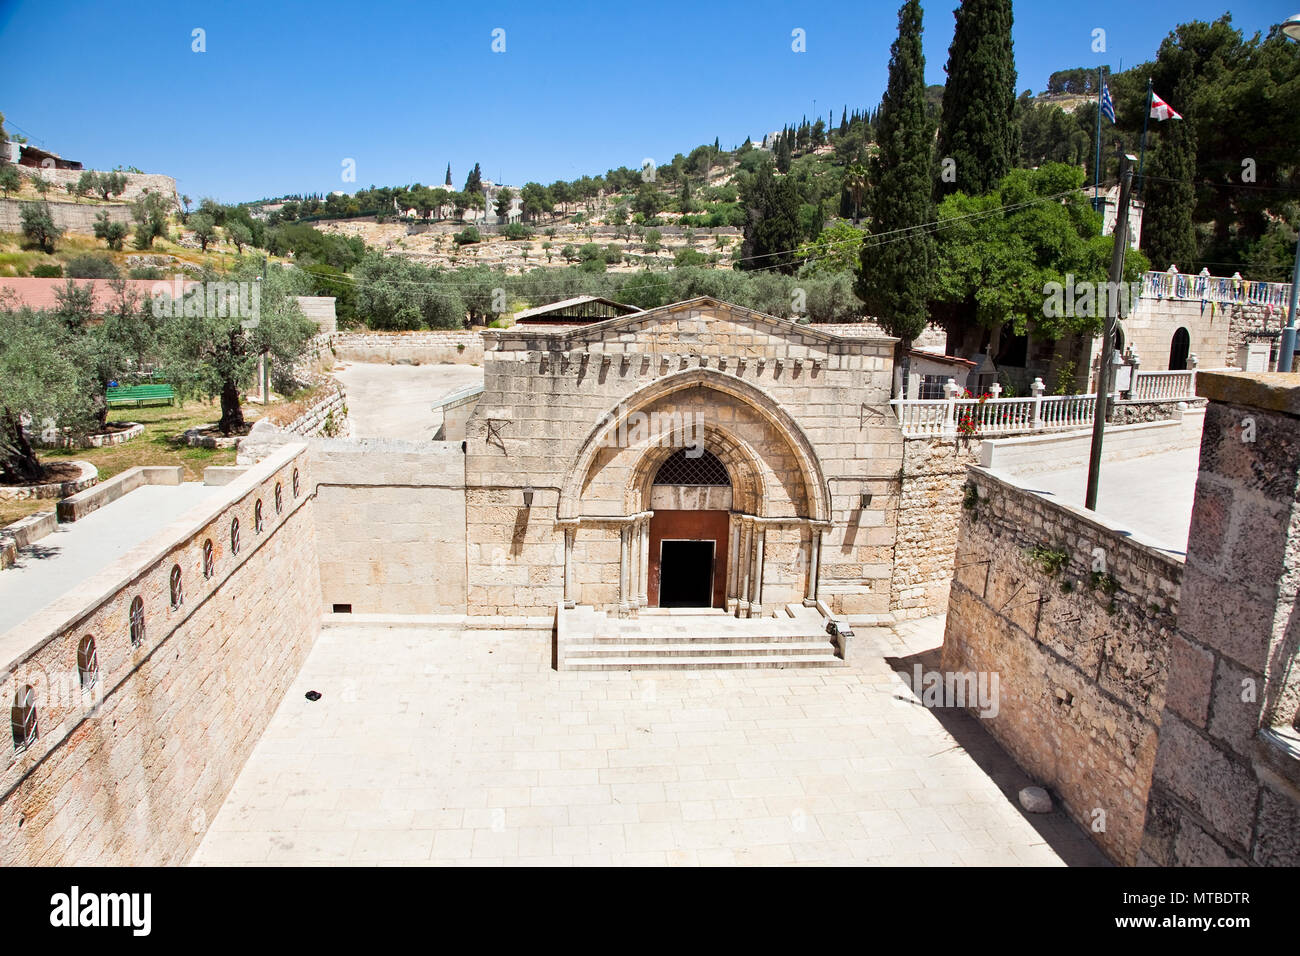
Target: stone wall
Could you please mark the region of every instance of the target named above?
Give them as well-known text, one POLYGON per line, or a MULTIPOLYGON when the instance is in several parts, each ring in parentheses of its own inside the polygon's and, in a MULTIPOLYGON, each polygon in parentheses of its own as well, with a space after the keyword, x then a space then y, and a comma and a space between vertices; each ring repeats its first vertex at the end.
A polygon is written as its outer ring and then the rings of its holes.
MULTIPOLYGON (((114 198, 121 202, 129 202, 139 198, 147 192, 160 193, 174 204, 178 204, 176 182, 174 178, 159 174, 123 173, 126 179, 126 189, 121 195, 114 198)), ((39 168, 18 166, 20 173, 29 178, 37 174, 55 185, 55 190, 51 190, 51 197, 57 192, 66 193, 66 185, 77 183, 85 171, 51 168, 39 168)))
POLYGON ((347 413, 347 396, 342 386, 336 386, 289 424, 282 427, 283 432, 302 437, 313 437, 319 435, 326 437, 347 437, 350 432, 350 423, 347 413))
POLYGON ((184 863, 199 844, 269 718, 303 664, 321 624, 310 465, 299 445, 287 448, 232 483, 227 490, 83 582, 76 589, 0 637, 0 654, 6 663, 0 696, 11 703, 23 685, 34 687, 39 735, 31 746, 18 752, 8 742, 0 784, 0 865, 172 865, 184 863), (78 671, 78 645, 86 635, 94 637, 99 679, 85 692, 78 671), (143 600, 145 632, 139 646, 132 646, 128 611, 137 595, 143 600), (184 603, 172 605, 169 576, 176 565, 180 568, 184 603), (214 545, 214 574, 204 578, 202 548, 207 539, 214 545), (241 549, 231 553, 231 519, 239 518, 241 549), (255 531, 254 506, 263 501, 264 531, 255 531), (273 506, 277 486, 281 489, 282 511, 273 506))
POLYGON ((1300 554, 1300 391, 1295 374, 1198 374, 1199 393, 1209 398, 1190 533, 1181 613, 1170 656, 1169 675, 1140 862, 1157 866, 1300 865, 1300 629, 1297 625, 1300 554))
MULTIPOLYGON (((1197 356, 1200 367, 1209 368, 1223 367, 1235 360, 1235 349, 1230 349, 1233 306, 1217 302, 1179 299, 1161 299, 1143 296, 1128 317, 1122 320, 1126 345, 1138 351, 1144 371, 1168 370, 1173 336, 1180 327, 1187 329, 1190 337, 1190 352, 1197 356)), ((1093 344, 1093 360, 1100 341, 1099 337, 1093 344)))
POLYGON ((365 332, 339 332, 329 337, 329 344, 338 359, 345 361, 396 364, 463 364, 480 365, 483 361, 483 336, 477 331, 447 330, 385 333, 369 331, 365 332))
POLYGON ((892 489, 898 494, 897 533, 893 546, 893 573, 890 581, 891 607, 896 618, 907 619, 940 612, 947 604, 962 510, 963 488, 967 479, 967 466, 979 462, 982 442, 977 439, 955 439, 921 438, 905 440, 901 480, 892 489))
MULTIPOLYGON (((466 613, 466 513, 464 458, 459 442, 412 443, 393 441, 313 439, 310 443, 318 528, 316 547, 319 553, 321 597, 326 612, 336 605, 349 605, 354 613, 427 614, 466 613)), ((469 553, 478 555, 476 544, 469 553)))
POLYGON ((1001 692, 997 714, 984 717, 984 726, 1026 771, 1056 794, 1066 810, 1113 860, 1129 865, 1137 859, 1152 768, 1183 569, 1182 563, 1096 515, 1048 500, 980 468, 969 469, 969 496, 964 498, 941 662, 942 671, 997 674, 1001 692))
POLYGON ((608 597, 617 582, 619 520, 633 520, 646 510, 654 454, 629 442, 597 451, 600 429, 640 409, 663 416, 703 414, 702 429, 735 454, 726 462, 750 488, 736 509, 786 521, 791 531, 766 530, 774 558, 764 566, 764 609, 770 611, 777 601, 800 599, 810 571, 809 509, 822 506, 820 594, 836 613, 888 615, 896 504, 893 493, 902 455, 902 437, 888 408, 893 342, 887 339, 841 339, 815 329, 712 302, 696 301, 627 317, 602 330, 511 329, 485 332, 484 393, 467 425, 467 507, 470 613, 549 614, 563 597, 565 527, 580 524, 573 545, 573 582, 582 594, 608 597), (802 471, 804 458, 814 458, 823 474, 809 482, 802 471), (532 509, 523 507, 523 487, 535 489, 532 509))
MULTIPOLYGON (((95 218, 101 213, 106 213, 110 221, 122 223, 130 227, 133 223, 129 206, 120 204, 95 205, 49 200, 51 215, 56 226, 69 232, 92 235, 95 218)), ((0 231, 21 232, 21 209, 25 202, 13 199, 0 199, 0 231)))

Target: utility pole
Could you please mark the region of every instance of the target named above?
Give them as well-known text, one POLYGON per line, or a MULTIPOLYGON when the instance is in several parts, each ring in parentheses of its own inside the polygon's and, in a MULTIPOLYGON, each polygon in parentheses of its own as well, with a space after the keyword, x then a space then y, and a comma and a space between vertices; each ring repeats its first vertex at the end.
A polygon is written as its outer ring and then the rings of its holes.
POLYGON ((1093 429, 1089 461, 1085 508, 1096 511, 1105 423, 1109 409, 1109 396, 1112 380, 1112 352, 1120 303, 1125 255, 1128 244, 1129 203, 1133 177, 1132 163, 1137 159, 1130 154, 1120 154, 1120 191, 1118 201, 1116 224, 1113 231, 1113 245, 1102 347, 1098 373, 1093 429))

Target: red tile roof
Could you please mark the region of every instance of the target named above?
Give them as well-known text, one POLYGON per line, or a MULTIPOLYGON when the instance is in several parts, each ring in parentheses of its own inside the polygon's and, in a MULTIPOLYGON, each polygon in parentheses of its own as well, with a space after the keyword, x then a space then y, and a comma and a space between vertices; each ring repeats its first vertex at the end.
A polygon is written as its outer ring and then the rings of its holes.
MULTIPOLYGON (((36 310, 55 310, 58 306, 56 291, 64 288, 69 280, 80 286, 93 285, 95 308, 100 311, 111 311, 116 300, 116 293, 112 286, 115 280, 101 279, 30 278, 0 278, 0 304, 14 297, 17 306, 27 306, 36 310)), ((135 280, 127 279, 126 284, 128 289, 135 293, 145 303, 152 298, 154 291, 166 289, 174 297, 175 280, 135 280)), ((183 280, 184 289, 197 284, 196 280, 183 280)))

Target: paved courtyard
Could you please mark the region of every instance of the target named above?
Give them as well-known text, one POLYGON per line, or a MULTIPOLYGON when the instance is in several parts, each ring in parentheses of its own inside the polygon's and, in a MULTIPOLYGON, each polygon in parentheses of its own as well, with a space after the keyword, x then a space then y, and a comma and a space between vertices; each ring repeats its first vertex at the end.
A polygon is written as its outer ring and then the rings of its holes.
POLYGON ((942 636, 942 617, 859 634, 855 662, 849 667, 775 670, 558 673, 551 669, 551 640, 517 633, 353 624, 326 627, 193 857, 196 864, 684 864, 1105 865, 1082 831, 1059 811, 1037 817, 1022 812, 1013 795, 1029 782, 970 715, 922 708, 894 668, 931 667, 942 636), (316 703, 304 699, 310 689, 324 695, 316 703))
POLYGON ((343 385, 347 394, 348 414, 352 427, 352 438, 380 438, 420 441, 431 440, 441 423, 441 415, 430 410, 433 402, 464 386, 483 383, 483 369, 477 366, 452 364, 415 366, 372 363, 345 363, 332 373, 343 385))

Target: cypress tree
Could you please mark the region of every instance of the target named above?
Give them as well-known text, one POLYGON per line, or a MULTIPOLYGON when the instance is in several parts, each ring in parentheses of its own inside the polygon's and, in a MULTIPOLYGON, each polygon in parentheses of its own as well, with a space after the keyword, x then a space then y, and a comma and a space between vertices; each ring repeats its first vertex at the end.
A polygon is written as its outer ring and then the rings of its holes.
POLYGON ((745 207, 745 221, 740 268, 748 270, 792 272, 795 264, 794 251, 800 242, 799 215, 799 199, 793 179, 787 176, 777 180, 773 173, 772 164, 764 162, 759 168, 751 185, 742 197, 745 207))
POLYGON ((964 0, 956 15, 956 30, 950 50, 937 148, 939 158, 955 160, 955 182, 944 182, 942 175, 935 178, 936 200, 960 189, 971 196, 990 192, 1011 169, 1017 152, 1014 118, 1016 76, 1011 33, 1013 19, 1011 0, 964 0))
POLYGON ((476 194, 482 191, 482 180, 480 166, 477 162, 467 178, 464 190, 467 194, 476 194))
POLYGON ((848 130, 847 108, 846 105, 842 110, 842 114, 838 132, 842 135, 847 134, 848 130))
POLYGON ((917 231, 899 233, 933 221, 930 174, 932 128, 926 118, 922 15, 919 0, 908 0, 899 11, 899 34, 891 49, 888 86, 879 111, 878 136, 879 150, 872 162, 871 220, 870 234, 863 247, 855 291, 868 311, 891 334, 901 338, 900 353, 924 330, 928 317, 927 303, 935 252, 931 235, 917 231))

